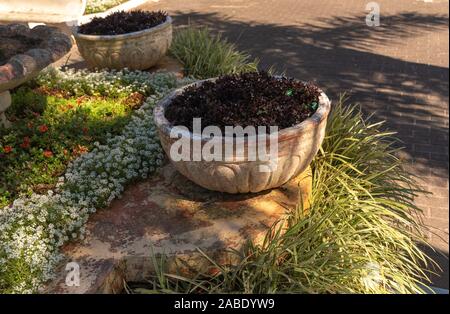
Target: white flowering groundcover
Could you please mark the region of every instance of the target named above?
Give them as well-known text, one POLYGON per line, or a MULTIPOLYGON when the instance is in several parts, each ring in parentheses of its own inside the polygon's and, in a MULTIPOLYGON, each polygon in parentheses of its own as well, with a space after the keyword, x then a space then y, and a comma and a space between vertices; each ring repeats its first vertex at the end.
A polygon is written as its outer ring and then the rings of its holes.
POLYGON ((83 239, 85 234, 84 226, 90 214, 101 208, 108 206, 111 201, 120 196, 126 184, 135 179, 145 178, 152 173, 162 164, 164 155, 156 135, 152 113, 155 102, 172 89, 190 82, 189 79, 178 80, 173 74, 165 73, 150 74, 145 72, 135 71, 96 72, 78 71, 63 72, 56 69, 45 73, 38 78, 39 84, 45 83, 50 87, 66 88, 79 93, 123 93, 135 91, 151 91, 151 95, 139 109, 135 111, 132 119, 120 135, 108 139, 105 145, 95 144, 95 148, 90 152, 80 156, 70 164, 54 190, 45 195, 34 194, 30 197, 21 197, 15 200, 12 205, 0 209, 0 293, 26 293, 35 292, 44 281, 52 278, 52 270, 62 257, 58 249, 70 239, 83 239), (128 82, 126 87, 118 83, 128 82))
POLYGON ((103 12, 111 8, 121 4, 128 1, 129 0, 88 0, 87 3, 85 11, 86 14, 89 14, 103 12))

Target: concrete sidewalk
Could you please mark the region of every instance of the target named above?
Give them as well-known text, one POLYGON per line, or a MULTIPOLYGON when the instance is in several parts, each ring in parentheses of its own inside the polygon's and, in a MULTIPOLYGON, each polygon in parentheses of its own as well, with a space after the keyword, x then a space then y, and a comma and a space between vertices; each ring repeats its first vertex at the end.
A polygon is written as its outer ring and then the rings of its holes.
POLYGON ((151 10, 160 9, 168 11, 174 18, 176 25, 208 25, 213 31, 221 32, 241 49, 246 50, 253 56, 260 58, 262 67, 276 66, 279 71, 285 70, 286 74, 305 80, 316 80, 336 102, 341 92, 348 92, 352 102, 359 102, 366 113, 374 113, 374 118, 387 120, 389 128, 397 132, 405 148, 402 157, 411 161, 411 171, 418 176, 425 189, 433 193, 428 197, 420 197, 416 201, 425 211, 425 222, 429 227, 428 235, 437 253, 432 253, 444 269, 442 277, 433 279, 436 286, 448 289, 448 238, 449 218, 448 195, 449 191, 448 168, 448 124, 449 56, 448 1, 438 0, 431 2, 409 0, 379 1, 381 12, 381 26, 369 28, 365 23, 365 5, 371 1, 293 0, 200 0, 190 1, 162 0, 157 3, 149 2, 140 8, 151 10))

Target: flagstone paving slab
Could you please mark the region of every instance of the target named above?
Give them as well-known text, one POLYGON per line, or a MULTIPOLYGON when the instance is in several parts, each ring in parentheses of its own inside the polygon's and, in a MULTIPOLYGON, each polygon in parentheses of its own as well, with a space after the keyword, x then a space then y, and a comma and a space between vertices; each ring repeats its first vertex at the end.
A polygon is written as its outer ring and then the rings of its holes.
POLYGON ((65 258, 56 272, 57 277, 44 288, 45 293, 117 293, 121 291, 124 278, 128 281, 143 281, 154 270, 151 258, 151 252, 167 254, 169 271, 177 272, 177 268, 187 275, 206 269, 207 262, 198 252, 197 247, 221 262, 230 263, 235 261, 235 257, 227 253, 227 249, 240 249, 249 239, 260 244, 270 226, 276 223, 282 223, 290 211, 295 210, 300 196, 304 199, 302 211, 308 209, 312 181, 310 167, 303 173, 280 188, 253 194, 229 194, 210 191, 197 186, 177 172, 170 163, 161 169, 157 175, 150 179, 136 183, 128 188, 120 199, 113 201, 110 207, 100 210, 91 217, 87 225, 88 235, 84 242, 70 243, 63 248, 65 258), (68 272, 65 267, 70 262, 78 262, 80 273, 80 286, 65 285, 68 272))

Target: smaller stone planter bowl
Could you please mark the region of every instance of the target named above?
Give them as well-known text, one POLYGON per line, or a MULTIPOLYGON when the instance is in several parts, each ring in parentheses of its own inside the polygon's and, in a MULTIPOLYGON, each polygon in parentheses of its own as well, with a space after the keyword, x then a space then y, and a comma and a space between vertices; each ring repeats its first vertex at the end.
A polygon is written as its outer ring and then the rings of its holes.
MULTIPOLYGON (((178 161, 173 160, 170 155, 171 146, 180 138, 171 138, 170 134, 174 126, 165 118, 165 110, 171 103, 174 98, 180 94, 189 86, 200 86, 204 81, 200 81, 193 84, 177 89, 160 101, 154 109, 154 119, 159 135, 162 146, 170 160, 178 171, 192 181, 205 188, 211 190, 230 193, 242 193, 257 192, 278 187, 305 171, 318 151, 324 138, 327 119, 332 104, 323 91, 319 98, 319 107, 311 117, 292 127, 283 129, 278 131, 278 151, 275 157, 276 167, 268 161, 249 159, 247 152, 258 146, 256 136, 244 137, 245 154, 237 154, 234 149, 232 158, 208 161, 201 158, 201 161, 194 161, 192 157, 186 161, 182 160, 178 161), (261 166, 265 166, 266 171, 261 171, 261 166)), ((179 133, 181 137, 190 141, 191 146, 194 141, 201 142, 201 148, 211 139, 198 135, 186 130, 179 133)), ((213 138, 224 144, 228 141, 236 141, 231 137, 224 136, 219 138, 213 138)), ((225 151, 224 145, 221 152, 225 151)))
POLYGON ((154 27, 140 31, 117 35, 88 35, 79 33, 77 28, 74 32, 74 36, 80 52, 90 68, 98 68, 121 69, 126 68, 134 70, 142 70, 147 69, 155 65, 167 52, 172 40, 172 21, 171 17, 167 16, 166 21, 154 27))

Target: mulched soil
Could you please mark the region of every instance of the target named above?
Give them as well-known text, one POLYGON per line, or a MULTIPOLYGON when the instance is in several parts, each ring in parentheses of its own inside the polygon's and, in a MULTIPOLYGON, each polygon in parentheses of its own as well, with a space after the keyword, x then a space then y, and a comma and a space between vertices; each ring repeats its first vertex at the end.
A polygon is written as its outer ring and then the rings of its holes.
POLYGON ((82 34, 93 35, 117 35, 140 31, 154 27, 165 22, 168 16, 166 12, 160 11, 153 12, 139 10, 135 11, 127 12, 121 11, 113 13, 103 18, 97 17, 93 18, 89 23, 80 26, 78 32, 82 34))
POLYGON ((165 116, 172 125, 182 125, 187 127, 192 131, 193 118, 201 118, 202 128, 209 126, 218 126, 224 131, 224 126, 267 126, 278 126, 279 130, 293 126, 300 123, 314 114, 318 107, 320 92, 319 88, 312 83, 306 83, 288 78, 276 78, 265 72, 254 72, 237 75, 229 75, 220 77, 214 82, 204 82, 200 87, 190 86, 183 93, 176 97, 166 109, 165 116))

